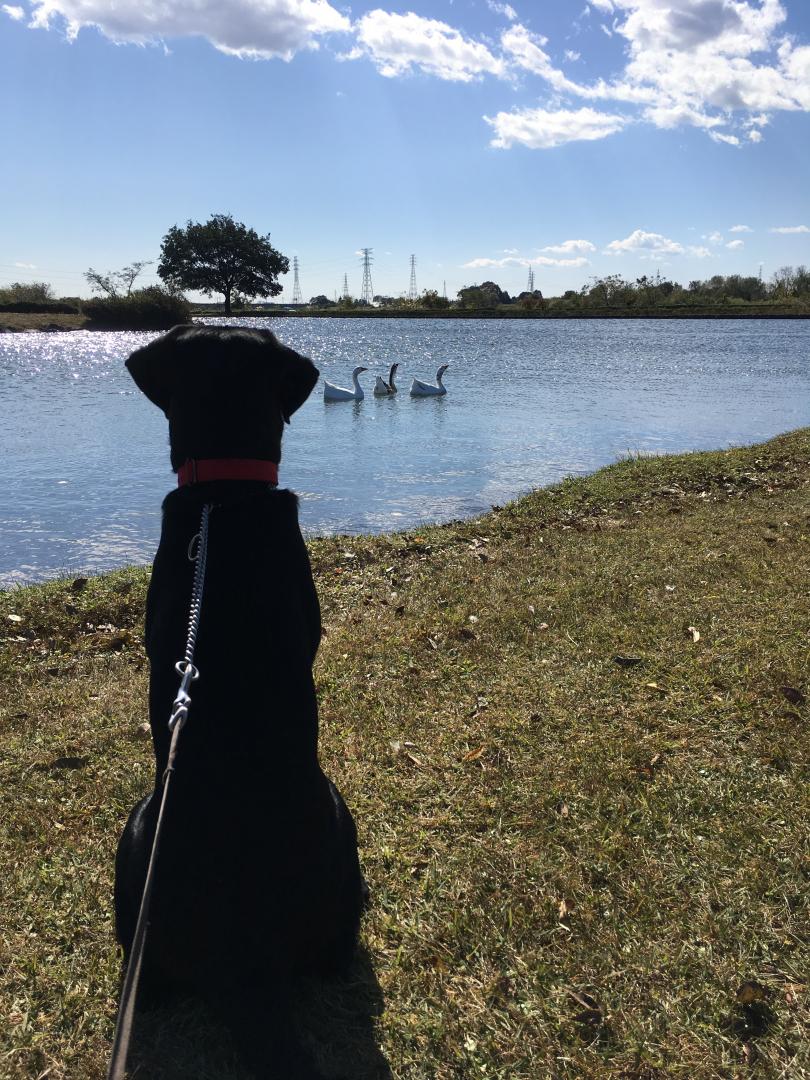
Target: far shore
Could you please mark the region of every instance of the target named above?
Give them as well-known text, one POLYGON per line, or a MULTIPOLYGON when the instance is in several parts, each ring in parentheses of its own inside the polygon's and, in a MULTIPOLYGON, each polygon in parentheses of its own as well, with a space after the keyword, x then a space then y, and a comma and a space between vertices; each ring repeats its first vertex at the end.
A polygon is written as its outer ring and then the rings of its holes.
MULTIPOLYGON (((237 321, 258 318, 415 319, 514 320, 581 320, 585 319, 669 320, 692 319, 715 320, 722 319, 769 320, 810 319, 810 308, 774 307, 751 305, 751 307, 707 308, 601 309, 579 310, 522 310, 495 309, 457 310, 370 308, 346 309, 275 308, 233 311, 227 318, 237 321)), ((108 330, 110 328, 93 324, 82 314, 5 313, 0 313, 0 334, 42 332, 53 333, 80 330, 108 330)), ((192 318, 226 318, 224 311, 212 308, 197 308, 192 311, 192 318)))

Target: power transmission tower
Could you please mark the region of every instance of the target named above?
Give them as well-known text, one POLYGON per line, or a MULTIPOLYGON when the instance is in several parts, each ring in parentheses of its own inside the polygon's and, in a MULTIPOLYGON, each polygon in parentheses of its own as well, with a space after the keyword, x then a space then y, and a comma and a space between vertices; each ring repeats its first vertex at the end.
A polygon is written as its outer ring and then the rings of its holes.
POLYGON ((533 293, 535 288, 534 283, 534 272, 532 267, 530 265, 528 273, 528 281, 527 290, 529 293, 533 293))
POLYGON ((299 279, 299 266, 298 257, 294 256, 293 260, 294 278, 292 301, 293 304, 300 304, 303 302, 299 279))
POLYGON ((341 295, 341 299, 350 299, 349 287, 348 286, 347 274, 344 274, 343 287, 341 295))
POLYGON ((373 288, 371 276, 372 248, 362 248, 363 278, 361 292, 361 300, 366 303, 372 304, 373 300, 373 288))
POLYGON ((446 280, 443 280, 443 298, 447 300, 446 284, 446 280))
POLYGON ((414 301, 418 298, 415 269, 416 263, 416 257, 413 253, 410 257, 410 280, 408 294, 408 299, 414 301))

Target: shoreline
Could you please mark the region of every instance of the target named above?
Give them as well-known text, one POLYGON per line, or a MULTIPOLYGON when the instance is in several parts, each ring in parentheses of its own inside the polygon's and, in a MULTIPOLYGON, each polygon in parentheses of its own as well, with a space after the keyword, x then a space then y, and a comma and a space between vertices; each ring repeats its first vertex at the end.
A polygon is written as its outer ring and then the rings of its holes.
MULTIPOLYGON (((286 318, 353 319, 467 320, 506 321, 526 320, 547 321, 608 320, 650 321, 697 320, 713 321, 722 320, 766 321, 810 320, 810 309, 802 311, 757 309, 741 310, 732 308, 720 310, 652 309, 644 311, 618 310, 518 312, 480 310, 476 311, 449 311, 369 309, 337 311, 316 309, 304 311, 284 310, 237 312, 226 317, 222 312, 199 310, 192 311, 192 320, 216 318, 233 320, 286 318)), ((98 332, 121 332, 122 328, 113 329, 90 324, 84 316, 78 315, 0 313, 0 338, 6 334, 35 333, 62 333, 83 330, 98 332)))

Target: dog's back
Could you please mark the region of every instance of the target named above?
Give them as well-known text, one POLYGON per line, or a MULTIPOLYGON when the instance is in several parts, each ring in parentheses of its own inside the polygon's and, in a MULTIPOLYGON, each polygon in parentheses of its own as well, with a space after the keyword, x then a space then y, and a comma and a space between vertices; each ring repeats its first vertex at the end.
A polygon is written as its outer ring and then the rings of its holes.
MULTIPOLYGON (((318 716, 312 669, 321 634, 319 606, 293 493, 250 481, 213 481, 179 488, 164 499, 162 532, 147 601, 146 646, 151 667, 150 716, 155 752, 155 791, 134 809, 119 845, 116 869, 117 931, 127 957, 156 822, 160 788, 169 748, 168 720, 180 680, 173 665, 184 656, 194 567, 188 556, 204 503, 211 505, 204 591, 194 661, 201 675, 193 685, 191 711, 182 732, 160 846, 144 961, 144 983, 151 991, 180 986, 227 1006, 246 988, 264 984, 277 1006, 287 979, 294 971, 331 970, 347 966, 356 945, 364 886, 360 872, 354 822, 338 791, 322 772, 317 756, 318 716)), ((187 431, 195 419, 187 411, 182 422, 187 431)), ((254 1046, 249 1056, 260 1066, 254 1046)))

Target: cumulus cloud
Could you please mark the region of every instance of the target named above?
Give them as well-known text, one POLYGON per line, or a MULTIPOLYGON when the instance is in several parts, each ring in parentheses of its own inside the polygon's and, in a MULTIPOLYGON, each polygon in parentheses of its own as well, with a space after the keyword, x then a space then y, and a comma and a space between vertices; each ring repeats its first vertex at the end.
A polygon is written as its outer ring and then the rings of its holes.
POLYGON ((532 266, 557 267, 581 267, 589 264, 589 260, 583 257, 568 259, 556 259, 543 256, 536 256, 532 258, 510 256, 502 259, 495 259, 483 257, 474 259, 461 265, 467 269, 502 268, 528 268, 532 266))
POLYGON ((25 12, 22 7, 11 5, 2 5, 2 11, 6 13, 11 18, 16 21, 21 21, 25 16, 25 12))
POLYGON ((511 21, 517 20, 517 12, 507 3, 500 3, 495 0, 487 0, 487 5, 490 10, 497 14, 502 15, 511 21))
POLYGON ((409 13, 402 15, 389 13, 376 9, 363 16, 355 26, 358 46, 350 55, 351 60, 365 55, 372 60, 382 75, 388 77, 405 75, 416 69, 448 81, 469 82, 486 74, 501 76, 505 74, 505 64, 502 58, 496 57, 484 44, 466 37, 446 23, 409 13))
POLYGON ((299 51, 306 48, 317 48, 319 35, 350 30, 351 22, 325 0, 231 0, 226 4, 213 0, 198 0, 193 5, 177 0, 123 0, 113 5, 106 0, 33 0, 32 27, 48 28, 58 21, 65 25, 68 38, 74 39, 84 27, 95 27, 114 42, 147 44, 178 37, 199 36, 208 39, 219 51, 244 58, 261 59, 280 58, 289 61, 299 51))
MULTIPOLYGON (((602 29, 625 38, 627 63, 617 76, 588 84, 576 83, 555 66, 546 48, 547 41, 519 24, 502 33, 501 44, 510 65, 543 79, 558 94, 590 101, 619 102, 638 109, 636 116, 662 129, 691 126, 705 131, 717 143, 735 147, 744 145, 739 131, 750 144, 760 142, 771 110, 810 111, 810 46, 801 46, 782 32, 787 13, 779 0, 591 0, 590 8, 614 14, 612 31, 602 24, 602 29)), ((564 99, 559 108, 568 109, 564 99)))
POLYGON ((786 235, 793 234, 803 234, 810 233, 810 228, 806 225, 798 225, 796 226, 787 226, 771 228, 769 232, 773 233, 786 235))
POLYGON ((602 139, 618 131, 628 123, 627 118, 621 115, 602 113, 589 108, 582 108, 578 110, 550 110, 539 108, 535 109, 517 109, 510 112, 500 112, 494 117, 484 116, 485 121, 494 129, 495 136, 489 145, 499 148, 508 148, 517 143, 533 149, 555 147, 573 141, 602 139))
POLYGON ((744 240, 735 240, 727 243, 725 246, 728 250, 740 250, 744 248, 744 240))
POLYGON ((729 230, 729 232, 734 233, 749 233, 753 231, 750 227, 744 224, 733 225, 729 230))
POLYGON ((712 252, 706 246, 689 246, 687 249, 687 253, 692 256, 698 258, 712 258, 712 252))
POLYGON ((669 254, 684 254, 684 249, 681 244, 659 234, 637 229, 623 240, 615 240, 608 244, 605 253, 618 255, 626 253, 654 254, 658 255, 669 254))
POLYGON ((574 252, 592 252, 596 250, 596 246, 586 240, 568 240, 558 245, 550 245, 542 248, 541 250, 559 254, 568 254, 574 252))

